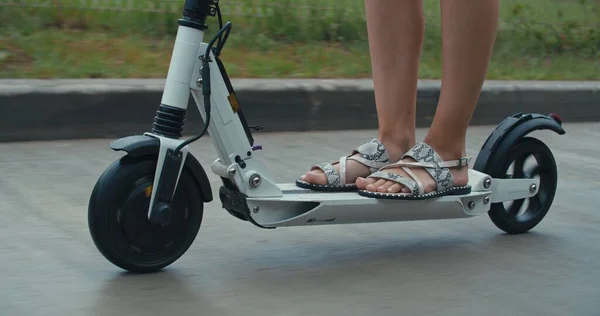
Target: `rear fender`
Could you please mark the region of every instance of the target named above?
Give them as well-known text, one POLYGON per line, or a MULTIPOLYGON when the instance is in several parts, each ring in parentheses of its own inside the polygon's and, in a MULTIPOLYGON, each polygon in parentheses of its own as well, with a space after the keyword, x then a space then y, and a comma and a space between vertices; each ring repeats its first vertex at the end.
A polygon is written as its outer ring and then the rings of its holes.
POLYGON ((554 114, 545 115, 539 114, 528 114, 518 113, 508 117, 495 128, 482 147, 478 155, 473 169, 485 173, 486 173, 490 166, 500 162, 506 155, 509 149, 520 141, 524 137, 536 130, 550 130, 555 132, 560 135, 564 135, 566 133, 562 126, 562 120, 558 115, 554 114))

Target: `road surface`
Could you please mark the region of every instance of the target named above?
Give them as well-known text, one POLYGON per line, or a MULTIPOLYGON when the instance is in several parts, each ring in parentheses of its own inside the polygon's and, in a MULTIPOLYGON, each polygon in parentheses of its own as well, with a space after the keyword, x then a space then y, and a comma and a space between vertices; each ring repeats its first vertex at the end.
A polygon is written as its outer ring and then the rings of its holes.
MULTIPOLYGON (((549 131, 533 134, 547 143, 554 152, 559 166, 560 182, 555 202, 546 219, 528 235, 508 236, 497 229, 486 216, 463 220, 312 227, 263 230, 236 219, 221 209, 218 200, 208 205, 203 226, 195 243, 181 259, 161 273, 149 275, 130 275, 112 265, 101 256, 89 237, 86 215, 89 195, 98 176, 119 155, 108 148, 109 140, 88 140, 0 144, 0 316, 53 315, 203 315, 253 316, 324 315, 487 315, 571 315, 584 316, 600 315, 600 226, 599 198, 600 180, 600 124, 564 124, 568 134, 560 137, 549 131)), ((263 156, 282 181, 291 181, 311 163, 335 159, 374 135, 372 131, 260 134, 256 138, 264 147, 263 156)), ((474 127, 468 132, 469 153, 474 156, 493 127, 474 127)), ((216 155, 208 138, 193 144, 192 151, 207 168, 216 155)), ((209 173, 215 194, 219 184, 217 177, 209 173)), ((422 139, 425 130, 420 129, 417 136, 422 139)))

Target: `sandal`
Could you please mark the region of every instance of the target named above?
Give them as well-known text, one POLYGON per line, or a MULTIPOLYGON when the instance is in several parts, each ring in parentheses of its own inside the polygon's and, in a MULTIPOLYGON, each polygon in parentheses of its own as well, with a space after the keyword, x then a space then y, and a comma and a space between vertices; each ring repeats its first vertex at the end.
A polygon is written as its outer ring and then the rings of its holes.
POLYGON ((387 165, 383 168, 367 177, 389 180, 401 184, 410 190, 410 193, 399 192, 397 193, 388 193, 374 192, 366 190, 359 190, 358 194, 362 196, 384 199, 420 200, 449 195, 461 195, 471 193, 471 185, 459 186, 454 186, 454 180, 452 174, 449 169, 451 167, 461 167, 468 166, 470 159, 469 157, 464 157, 457 160, 447 161, 443 161, 439 155, 427 144, 419 142, 404 155, 399 162, 387 165), (436 190, 428 193, 424 193, 424 186, 417 176, 410 169, 411 167, 424 168, 434 180, 437 185, 436 190), (411 178, 398 174, 387 172, 384 170, 401 167, 411 178), (401 160, 408 157, 413 158, 417 162, 406 162, 401 160))
POLYGON ((378 139, 374 139, 356 148, 350 155, 340 157, 340 160, 333 163, 328 162, 313 166, 310 171, 321 169, 329 180, 327 185, 310 183, 300 179, 296 179, 296 185, 302 188, 313 189, 313 190, 333 192, 352 191, 357 189, 355 183, 346 184, 346 164, 347 160, 354 160, 368 167, 371 173, 375 172, 385 165, 392 163, 388 153, 383 144, 378 139), (340 163, 339 174, 332 166, 337 163, 340 163))

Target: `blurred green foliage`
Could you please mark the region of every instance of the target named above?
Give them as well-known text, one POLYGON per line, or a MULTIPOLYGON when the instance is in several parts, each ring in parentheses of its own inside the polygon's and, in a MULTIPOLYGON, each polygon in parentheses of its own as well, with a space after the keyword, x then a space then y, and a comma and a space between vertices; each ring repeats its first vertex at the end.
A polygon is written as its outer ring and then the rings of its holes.
MULTIPOLYGON (((181 16, 182 0, 0 0, 0 72, 10 58, 21 53, 36 55, 34 40, 39 41, 44 32, 55 35, 62 31, 66 34, 77 34, 88 43, 93 37, 127 38, 129 42, 150 42, 164 50, 172 40, 177 29, 176 20, 181 16)), ((503 0, 501 7, 501 23, 495 47, 495 62, 510 64, 514 69, 491 68, 491 77, 523 77, 512 73, 524 65, 529 68, 527 78, 557 78, 560 74, 548 74, 549 67, 558 67, 557 72, 572 69, 589 69, 580 75, 584 79, 600 77, 600 36, 600 0, 503 0), (536 77, 532 68, 547 67, 536 77)), ((220 4, 224 19, 233 21, 233 28, 228 45, 230 49, 264 53, 290 46, 296 47, 295 52, 315 50, 326 55, 325 47, 332 47, 353 54, 367 54, 367 37, 363 0, 221 0, 220 4)), ((439 1, 424 0, 427 26, 423 52, 425 64, 422 72, 425 77, 439 76, 441 36, 439 1)), ((363 75, 367 62, 340 71, 349 75, 363 75)), ((210 18, 208 37, 219 28, 215 19, 210 18)), ((258 72, 251 71, 247 74, 265 75, 258 70, 262 65, 249 65, 258 72)), ((283 60, 279 67, 294 69, 283 60)), ((14 66, 9 75, 15 75, 14 66)))
MULTIPOLYGON (((0 28, 19 33, 33 32, 47 28, 94 29, 120 34, 130 34, 135 33, 146 36, 174 36, 177 26, 175 22, 179 17, 183 1, 163 0, 131 0, 127 1, 109 0, 0 0, 0 28)), ((233 1, 221 0, 221 7, 225 19, 233 21, 235 29, 233 35, 241 39, 293 42, 309 42, 320 41, 340 43, 349 43, 366 40, 366 28, 363 0, 239 0, 233 1)), ((600 0, 502 0, 501 27, 498 36, 498 47, 507 45, 516 53, 553 53, 574 52, 590 56, 598 56, 600 49, 600 0)), ((440 30, 438 1, 426 0, 427 30, 426 48, 433 49, 439 46, 440 30)), ((216 27, 215 19, 210 19, 213 32, 216 27)))

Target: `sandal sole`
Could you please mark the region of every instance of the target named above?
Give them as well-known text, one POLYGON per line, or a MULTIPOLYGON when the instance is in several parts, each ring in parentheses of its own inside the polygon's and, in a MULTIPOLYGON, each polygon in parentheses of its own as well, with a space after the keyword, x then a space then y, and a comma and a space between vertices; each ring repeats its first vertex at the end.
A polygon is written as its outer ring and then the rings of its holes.
POLYGON ((466 195, 471 193, 471 186, 459 186, 443 191, 438 192, 436 191, 421 195, 412 195, 405 193, 400 194, 396 193, 386 193, 374 192, 363 190, 359 190, 358 194, 362 196, 379 199, 409 200, 424 200, 446 196, 459 195, 466 195))
POLYGON ((350 192, 355 191, 357 190, 357 186, 355 184, 349 185, 338 186, 326 185, 315 184, 306 182, 300 179, 296 180, 296 184, 297 186, 302 188, 309 189, 317 191, 332 192, 350 192))

